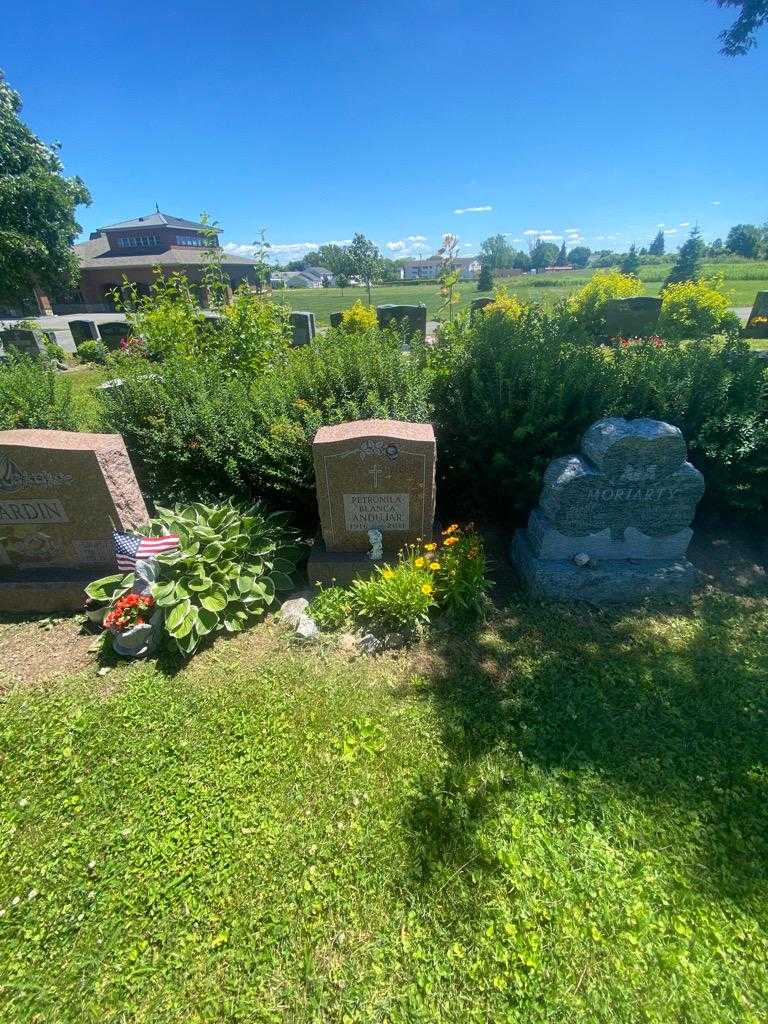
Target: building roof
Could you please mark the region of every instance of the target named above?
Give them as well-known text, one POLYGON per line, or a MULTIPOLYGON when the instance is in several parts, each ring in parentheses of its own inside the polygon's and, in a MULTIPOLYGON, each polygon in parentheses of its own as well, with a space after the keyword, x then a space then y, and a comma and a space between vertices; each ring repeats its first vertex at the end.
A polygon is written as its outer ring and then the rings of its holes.
MULTIPOLYGON (((404 264, 405 267, 425 267, 442 266, 442 261, 439 257, 420 260, 411 260, 404 264)), ((467 267, 472 263, 477 261, 478 257, 474 256, 470 257, 455 257, 452 262, 455 265, 467 267)))
MULTIPOLYGON (((190 247, 172 248, 159 254, 139 253, 128 255, 113 255, 110 250, 109 241, 106 235, 100 235, 95 238, 74 246, 74 250, 80 262, 81 269, 100 269, 163 266, 183 267, 203 264, 207 253, 207 249, 190 247)), ((220 254, 223 265, 254 266, 257 261, 237 256, 232 256, 223 252, 220 254)))
POLYGON ((174 228, 185 228, 199 231, 210 230, 212 226, 165 214, 159 211, 155 211, 148 215, 102 227, 100 231, 109 230, 155 226, 166 226, 174 228))

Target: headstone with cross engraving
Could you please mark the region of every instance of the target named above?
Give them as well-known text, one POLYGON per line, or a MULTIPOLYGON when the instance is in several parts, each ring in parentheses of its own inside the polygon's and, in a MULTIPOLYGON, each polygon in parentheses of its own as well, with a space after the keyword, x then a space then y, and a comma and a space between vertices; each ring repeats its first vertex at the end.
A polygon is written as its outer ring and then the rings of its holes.
POLYGON ((516 533, 511 556, 534 594, 560 600, 581 599, 598 605, 632 603, 648 598, 676 600, 688 597, 698 575, 685 555, 692 536, 690 524, 705 487, 701 473, 686 460, 686 445, 680 429, 670 424, 650 419, 627 420, 613 417, 597 421, 583 435, 580 454, 555 459, 546 470, 538 508, 531 513, 527 530, 516 533))
POLYGON ((432 425, 388 420, 364 420, 320 428, 312 444, 322 539, 315 547, 309 565, 310 578, 326 582, 333 578, 340 582, 371 571, 369 530, 381 530, 385 556, 394 556, 400 548, 419 539, 432 539, 435 505, 435 437, 432 425))

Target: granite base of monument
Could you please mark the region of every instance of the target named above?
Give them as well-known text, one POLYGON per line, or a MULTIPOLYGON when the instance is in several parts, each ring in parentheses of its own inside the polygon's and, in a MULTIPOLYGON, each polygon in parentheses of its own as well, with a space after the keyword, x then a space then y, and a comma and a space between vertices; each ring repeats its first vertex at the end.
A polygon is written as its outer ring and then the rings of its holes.
POLYGON ((335 586, 346 586, 356 579, 364 579, 372 574, 376 565, 382 565, 387 561, 386 557, 381 561, 373 561, 365 552, 342 552, 328 551, 324 542, 321 538, 313 546, 307 564, 307 574, 310 584, 326 587, 335 586))
POLYGON ((511 558, 533 596, 558 601, 582 601, 601 607, 612 605, 631 605, 645 602, 660 603, 686 602, 698 581, 698 571, 687 558, 646 560, 591 559, 585 566, 579 566, 571 559, 546 559, 535 556, 525 530, 517 530, 510 551, 511 558))
POLYGON ((114 573, 115 565, 103 565, 81 570, 75 569, 54 569, 5 572, 0 575, 0 612, 15 614, 54 614, 77 611, 82 611, 85 599, 85 588, 96 578, 114 573))

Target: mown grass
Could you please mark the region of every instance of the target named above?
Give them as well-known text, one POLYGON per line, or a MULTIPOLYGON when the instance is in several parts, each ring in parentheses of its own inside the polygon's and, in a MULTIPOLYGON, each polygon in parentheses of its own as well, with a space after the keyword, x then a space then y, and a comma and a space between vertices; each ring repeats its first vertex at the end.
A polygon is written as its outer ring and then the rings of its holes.
POLYGON ((768 599, 711 593, 696 600, 694 613, 608 616, 544 606, 518 598, 491 623, 468 636, 434 635, 431 648, 396 657, 348 662, 328 648, 297 649, 268 625, 215 647, 179 673, 173 664, 116 669, 104 682, 95 673, 34 689, 20 687, 0 705, 0 1019, 4 1022, 393 1022, 763 1022, 768 1004, 768 837, 767 764, 768 599))
MULTIPOLYGON (((724 286, 732 306, 752 306, 757 291, 768 289, 768 262, 751 261, 728 263, 713 262, 705 264, 705 273, 722 275, 725 279, 724 286)), ((551 305, 590 279, 594 271, 586 270, 570 273, 537 276, 525 275, 506 279, 500 282, 519 298, 551 305)), ((346 288, 343 297, 339 288, 325 289, 285 289, 274 293, 276 297, 285 301, 291 309, 312 311, 321 324, 327 324, 330 312, 343 309, 359 300, 367 304, 367 294, 365 288, 346 288)), ((397 303, 426 304, 428 318, 437 319, 443 300, 435 283, 384 286, 373 288, 372 299, 374 304, 397 303)), ((671 263, 642 267, 640 273, 647 295, 658 295, 671 266, 671 263)), ((459 285, 460 299, 459 308, 463 308, 476 298, 491 293, 478 291, 474 282, 463 282, 459 285)))

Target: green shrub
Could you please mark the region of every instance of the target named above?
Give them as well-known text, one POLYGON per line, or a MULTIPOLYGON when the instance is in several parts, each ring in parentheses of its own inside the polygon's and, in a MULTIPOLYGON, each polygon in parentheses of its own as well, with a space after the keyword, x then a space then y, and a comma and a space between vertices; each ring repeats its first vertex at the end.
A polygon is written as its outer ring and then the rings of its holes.
POLYGON ((273 603, 277 592, 290 589, 299 550, 295 545, 295 533, 285 527, 285 517, 278 513, 267 514, 260 506, 240 508, 231 503, 209 506, 195 503, 189 507, 172 510, 160 508, 152 526, 152 536, 170 532, 180 536, 180 549, 158 555, 159 577, 150 589, 158 604, 165 612, 165 630, 184 654, 191 654, 205 636, 219 632, 238 632, 273 603))
POLYGON ((642 342, 613 349, 572 343, 568 316, 527 306, 519 320, 490 316, 445 332, 445 346, 428 353, 438 439, 439 495, 452 513, 498 515, 507 523, 521 520, 537 502, 544 470, 552 459, 577 450, 581 435, 593 421, 607 415, 661 418, 682 428, 693 461, 703 472, 707 482, 704 504, 728 514, 768 509, 768 448, 766 441, 768 394, 764 364, 744 342, 723 337, 691 343, 642 342))
POLYGON ((395 566, 377 566, 371 578, 354 581, 350 588, 352 611, 354 616, 378 631, 384 632, 393 631, 410 636, 422 630, 428 623, 430 609, 435 606, 433 579, 430 570, 424 566, 424 558, 419 558, 422 564, 418 566, 419 557, 413 549, 406 549, 399 556, 395 566))
POLYGON ((739 318, 729 310, 729 300, 719 288, 702 280, 671 284, 663 289, 661 311, 657 331, 664 339, 701 339, 717 333, 739 334, 741 326, 739 318))
POLYGON ((63 348, 54 341, 47 337, 46 336, 43 343, 46 356, 50 361, 64 363, 66 359, 66 354, 63 348))
POLYGON ((637 296, 642 293, 642 284, 637 277, 614 270, 603 270, 597 272, 585 285, 571 294, 567 300, 567 308, 578 324, 594 338, 604 337, 606 327, 604 316, 604 307, 608 300, 637 296))
POLYGON ((310 604, 308 611, 321 630, 337 631, 352 623, 353 613, 350 591, 345 588, 337 586, 320 588, 310 604))
POLYGON ((75 430, 78 426, 74 408, 70 381, 46 362, 12 351, 0 365, 0 430, 22 428, 75 430))
POLYGON ((77 350, 77 356, 85 363, 106 364, 109 351, 103 342, 95 340, 86 340, 80 344, 77 350))

